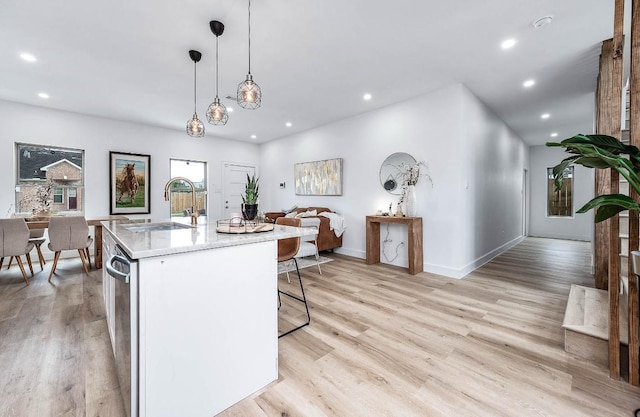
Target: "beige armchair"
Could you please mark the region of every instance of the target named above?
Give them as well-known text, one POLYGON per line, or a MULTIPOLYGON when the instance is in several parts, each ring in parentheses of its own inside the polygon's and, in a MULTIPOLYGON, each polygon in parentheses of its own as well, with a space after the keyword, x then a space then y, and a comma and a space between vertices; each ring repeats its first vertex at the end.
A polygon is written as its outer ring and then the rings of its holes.
POLYGON ((89 274, 87 263, 91 269, 91 264, 89 248, 94 239, 88 237, 89 233, 89 228, 85 218, 81 216, 66 217, 62 216, 58 217, 55 216, 50 219, 48 228, 49 242, 48 246, 51 251, 55 252, 53 265, 48 280, 50 281, 55 271, 60 255, 63 250, 78 250, 85 272, 89 274))
POLYGON ((7 219, 0 219, 0 268, 5 257, 15 257, 22 273, 25 284, 30 285, 20 256, 25 254, 31 274, 33 277, 33 269, 29 253, 33 249, 34 244, 29 242, 29 230, 23 218, 11 218, 7 219))

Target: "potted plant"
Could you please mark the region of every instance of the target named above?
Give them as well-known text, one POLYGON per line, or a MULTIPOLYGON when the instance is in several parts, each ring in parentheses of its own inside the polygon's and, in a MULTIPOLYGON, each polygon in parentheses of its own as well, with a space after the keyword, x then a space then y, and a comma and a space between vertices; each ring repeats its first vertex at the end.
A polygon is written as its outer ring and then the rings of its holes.
POLYGON ((253 220, 257 217, 258 209, 259 183, 258 185, 259 178, 255 178, 255 174, 250 177, 247 173, 247 182, 245 186, 245 192, 242 196, 243 203, 242 207, 243 217, 247 220, 253 220))
MULTIPOLYGON (((572 155, 566 158, 553 168, 554 179, 557 189, 562 186, 564 169, 573 164, 579 164, 589 168, 603 169, 612 168, 619 172, 621 176, 625 178, 633 189, 640 194, 640 150, 635 146, 624 144, 614 137, 606 135, 587 135, 579 134, 559 142, 546 142, 547 147, 564 147, 566 152, 572 155)), ((577 213, 585 213, 592 209, 596 209, 595 222, 601 222, 624 210, 640 210, 640 204, 629 196, 621 194, 608 194, 595 197, 578 210, 577 213)))

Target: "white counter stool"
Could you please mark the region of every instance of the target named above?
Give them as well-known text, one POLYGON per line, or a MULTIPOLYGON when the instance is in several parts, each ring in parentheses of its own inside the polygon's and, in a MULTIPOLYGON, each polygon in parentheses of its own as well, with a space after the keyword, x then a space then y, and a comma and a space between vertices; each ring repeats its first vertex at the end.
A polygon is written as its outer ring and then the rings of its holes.
MULTIPOLYGON (((305 323, 298 326, 279 335, 278 338, 285 336, 310 324, 310 314, 305 294, 297 261, 295 257, 300 247, 300 237, 280 239, 278 241, 278 262, 283 262, 293 260, 297 270, 301 293, 301 297, 278 289, 278 298, 279 304, 278 309, 281 305, 280 298, 280 294, 285 295, 304 304, 307 318, 305 323)), ((300 227, 300 219, 294 218, 287 218, 281 217, 276 219, 276 224, 289 226, 300 227)))

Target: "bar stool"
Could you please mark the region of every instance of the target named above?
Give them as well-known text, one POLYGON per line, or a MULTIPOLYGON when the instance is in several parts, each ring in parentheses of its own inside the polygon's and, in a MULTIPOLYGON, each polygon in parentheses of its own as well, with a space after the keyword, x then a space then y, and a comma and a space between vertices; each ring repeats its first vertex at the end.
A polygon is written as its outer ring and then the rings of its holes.
MULTIPOLYGON (((298 326, 279 335, 278 338, 285 336, 310 324, 310 315, 307 301, 297 261, 295 256, 299 249, 300 245, 300 237, 280 239, 278 241, 278 262, 283 262, 293 260, 297 271, 301 292, 301 296, 300 296, 283 291, 278 288, 278 293, 279 309, 281 305, 280 294, 282 294, 291 298, 304 304, 307 318, 305 323, 298 326)), ((280 217, 276 219, 276 224, 289 226, 300 227, 300 219, 280 217)))

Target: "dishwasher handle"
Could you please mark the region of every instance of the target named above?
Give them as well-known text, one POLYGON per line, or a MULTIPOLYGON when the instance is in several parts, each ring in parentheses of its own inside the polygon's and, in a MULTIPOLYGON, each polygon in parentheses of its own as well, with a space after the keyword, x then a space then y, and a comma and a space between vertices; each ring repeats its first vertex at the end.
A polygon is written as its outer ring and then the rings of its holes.
POLYGON ((112 255, 106 263, 106 268, 109 275, 129 285, 130 274, 121 272, 114 268, 113 263, 115 262, 119 262, 126 265, 130 267, 130 263, 127 259, 122 256, 118 255, 112 255))

